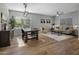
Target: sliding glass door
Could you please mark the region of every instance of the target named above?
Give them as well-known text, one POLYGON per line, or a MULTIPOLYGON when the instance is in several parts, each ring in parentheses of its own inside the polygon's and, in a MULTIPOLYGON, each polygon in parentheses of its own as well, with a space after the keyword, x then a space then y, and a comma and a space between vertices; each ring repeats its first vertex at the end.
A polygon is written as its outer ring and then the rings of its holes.
POLYGON ((28 19, 24 17, 15 17, 15 23, 16 21, 15 26, 15 27, 19 28, 23 28, 21 27, 25 28, 30 27, 30 19, 28 19))

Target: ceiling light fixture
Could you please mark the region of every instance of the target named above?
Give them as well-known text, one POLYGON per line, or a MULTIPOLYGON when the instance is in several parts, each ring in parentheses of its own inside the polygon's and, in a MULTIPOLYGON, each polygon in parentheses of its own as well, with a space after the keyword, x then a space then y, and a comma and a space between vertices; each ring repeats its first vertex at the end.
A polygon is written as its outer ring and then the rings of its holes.
POLYGON ((56 17, 57 16, 59 16, 63 14, 63 11, 57 11, 56 17))
POLYGON ((26 12, 27 7, 27 3, 23 3, 25 9, 24 12, 24 16, 26 16, 30 13, 27 11, 26 12))

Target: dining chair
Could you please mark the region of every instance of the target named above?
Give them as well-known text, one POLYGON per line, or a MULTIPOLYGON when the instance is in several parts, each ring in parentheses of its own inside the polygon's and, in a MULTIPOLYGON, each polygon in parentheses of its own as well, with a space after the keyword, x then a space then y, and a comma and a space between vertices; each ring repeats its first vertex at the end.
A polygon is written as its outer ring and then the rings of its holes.
POLYGON ((25 33, 23 29, 22 29, 21 28, 22 34, 22 38, 24 41, 25 33))

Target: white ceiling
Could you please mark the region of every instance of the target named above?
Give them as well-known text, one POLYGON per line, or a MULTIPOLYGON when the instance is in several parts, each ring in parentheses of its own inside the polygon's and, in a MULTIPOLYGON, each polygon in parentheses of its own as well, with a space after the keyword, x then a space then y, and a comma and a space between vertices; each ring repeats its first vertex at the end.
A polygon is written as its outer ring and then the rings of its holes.
MULTIPOLYGON (((63 11, 65 13, 71 12, 79 10, 79 4, 77 3, 28 3, 27 10, 28 11, 32 13, 42 14, 46 15, 50 15, 51 16, 56 15, 56 12, 59 11, 63 11)), ((7 3, 5 4, 9 9, 19 11, 24 11, 24 7, 23 3, 7 3)))

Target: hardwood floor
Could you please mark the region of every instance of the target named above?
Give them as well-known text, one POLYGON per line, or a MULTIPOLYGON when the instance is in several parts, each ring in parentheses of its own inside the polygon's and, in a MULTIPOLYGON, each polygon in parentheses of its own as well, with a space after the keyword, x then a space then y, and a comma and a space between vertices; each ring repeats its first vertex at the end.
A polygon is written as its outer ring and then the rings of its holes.
POLYGON ((22 41, 21 37, 15 37, 15 38, 11 40, 11 46, 2 48, 0 48, 0 54, 3 55, 75 55, 79 54, 79 41, 77 37, 75 37, 71 39, 64 40, 59 42, 55 40, 44 36, 40 34, 39 36, 39 40, 29 40, 28 43, 24 44, 25 43, 21 42, 20 41, 22 41), (17 42, 19 41, 19 43, 17 42))

